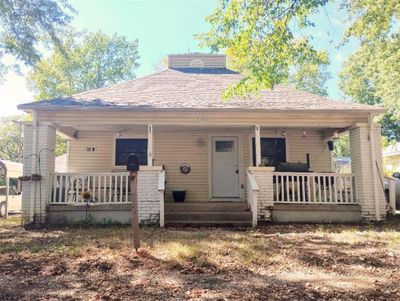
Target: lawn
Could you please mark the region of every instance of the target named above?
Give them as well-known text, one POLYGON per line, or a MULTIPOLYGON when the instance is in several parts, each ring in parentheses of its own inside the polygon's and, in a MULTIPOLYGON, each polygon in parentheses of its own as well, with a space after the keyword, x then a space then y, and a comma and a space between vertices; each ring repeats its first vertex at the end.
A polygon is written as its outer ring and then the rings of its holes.
POLYGON ((0 219, 0 300, 400 300, 400 221, 394 221, 381 225, 348 226, 344 225, 269 225, 256 230, 248 229, 239 230, 219 229, 187 229, 183 230, 147 228, 141 230, 142 247, 137 254, 130 247, 130 227, 91 227, 46 229, 25 231, 20 225, 16 218, 6 221, 0 219))

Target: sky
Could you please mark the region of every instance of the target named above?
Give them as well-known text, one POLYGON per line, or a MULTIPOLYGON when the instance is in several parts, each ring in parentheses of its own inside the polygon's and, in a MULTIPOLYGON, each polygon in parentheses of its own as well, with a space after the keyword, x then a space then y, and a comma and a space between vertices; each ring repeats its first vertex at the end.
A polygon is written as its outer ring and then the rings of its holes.
MULTIPOLYGON (((216 4, 216 0, 189 0, 171 1, 163 0, 159 1, 119 0, 69 0, 78 13, 72 24, 78 30, 101 31, 110 35, 114 33, 125 36, 132 40, 137 38, 139 42, 140 65, 136 76, 141 77, 154 72, 154 65, 168 54, 200 51, 209 53, 209 49, 202 49, 198 47, 198 41, 194 38, 195 34, 207 31, 209 27, 204 18, 214 10, 216 4)), ((336 4, 332 3, 312 17, 315 27, 308 31, 315 37, 312 42, 316 48, 328 50, 331 62, 329 69, 333 77, 328 82, 329 97, 336 99, 343 98, 338 86, 337 74, 346 58, 354 49, 354 43, 348 44, 338 49, 337 47, 341 41, 345 29, 343 12, 339 10, 336 4)), ((0 116, 4 116, 21 113, 15 108, 18 104, 33 101, 33 95, 26 85, 25 78, 10 72, 0 86, 0 116)))

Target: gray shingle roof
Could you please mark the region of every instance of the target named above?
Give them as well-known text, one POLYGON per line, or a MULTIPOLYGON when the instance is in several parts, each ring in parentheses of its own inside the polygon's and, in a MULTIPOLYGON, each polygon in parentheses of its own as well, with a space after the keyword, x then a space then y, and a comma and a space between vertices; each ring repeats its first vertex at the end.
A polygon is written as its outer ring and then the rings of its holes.
POLYGON ((221 94, 231 85, 240 80, 241 75, 233 71, 226 69, 181 68, 183 69, 168 69, 155 74, 102 88, 79 93, 67 98, 59 98, 20 105, 20 109, 82 108, 88 107, 99 108, 129 108, 139 110, 153 109, 168 110, 178 109, 195 110, 201 109, 252 110, 278 111, 282 110, 295 111, 313 110, 320 111, 358 111, 383 112, 382 108, 350 102, 335 101, 323 97, 284 86, 278 86, 271 90, 262 90, 257 97, 246 99, 234 99, 227 101, 221 101, 221 94))

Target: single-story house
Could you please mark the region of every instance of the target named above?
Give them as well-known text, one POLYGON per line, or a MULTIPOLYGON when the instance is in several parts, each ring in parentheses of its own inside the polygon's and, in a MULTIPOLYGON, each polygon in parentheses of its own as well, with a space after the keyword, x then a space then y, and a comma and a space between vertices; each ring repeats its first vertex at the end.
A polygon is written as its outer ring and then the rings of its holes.
POLYGON ((85 218, 86 202, 91 204, 88 209, 92 220, 129 222, 130 216, 130 188, 126 163, 128 156, 135 153, 141 164, 138 179, 138 205, 140 222, 164 225, 197 223, 206 225, 213 224, 254 225, 267 221, 290 222, 343 222, 385 219, 386 205, 381 182, 383 168, 380 141, 380 125, 372 123, 375 116, 385 112, 379 107, 343 101, 335 101, 286 86, 278 86, 271 90, 262 90, 256 96, 223 101, 220 96, 230 86, 238 82, 243 76, 226 68, 226 55, 190 53, 168 56, 168 69, 148 76, 66 97, 23 104, 18 108, 32 114, 32 121, 24 126, 24 175, 41 174, 41 181, 26 181, 23 185, 23 217, 25 222, 40 222, 79 221, 85 218), (352 173, 342 174, 332 172, 332 138, 346 131, 350 132, 352 173), (69 139, 68 172, 59 173, 54 170, 56 132, 69 139), (174 190, 177 201, 185 192, 184 202, 174 202, 174 190))
POLYGON ((397 172, 400 172, 400 142, 397 142, 397 143, 388 147, 383 150, 383 159, 384 167, 386 172, 390 177, 393 173, 397 172))

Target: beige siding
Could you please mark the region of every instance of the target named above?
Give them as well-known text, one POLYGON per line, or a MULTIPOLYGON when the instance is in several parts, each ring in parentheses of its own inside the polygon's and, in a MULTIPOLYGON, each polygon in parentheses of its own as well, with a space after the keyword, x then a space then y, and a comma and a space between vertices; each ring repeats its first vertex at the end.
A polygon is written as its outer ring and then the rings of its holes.
POLYGON ((331 162, 330 153, 327 145, 327 141, 323 139, 322 135, 322 131, 314 130, 306 130, 306 137, 303 137, 303 130, 294 130, 288 131, 287 135, 289 152, 288 153, 288 160, 291 162, 306 162, 306 154, 309 153, 310 155, 310 169, 315 172, 328 172, 332 171, 331 166, 331 162))
POLYGON ((114 127, 123 127, 132 126, 137 124, 172 125, 190 126, 197 125, 201 126, 214 124, 218 127, 223 127, 224 125, 247 126, 254 126, 256 123, 263 127, 280 128, 342 128, 348 127, 360 122, 366 122, 366 114, 362 113, 354 113, 350 114, 338 113, 289 113, 283 112, 279 113, 249 112, 149 112, 115 111, 90 110, 86 111, 75 112, 61 111, 47 111, 39 112, 39 120, 54 122, 58 125, 87 128, 89 127, 94 130, 98 129, 100 123, 103 129, 114 127))
POLYGON ((206 55, 192 55, 168 55, 168 68, 187 68, 192 67, 192 60, 201 61, 204 68, 226 68, 226 55, 212 55, 214 56, 206 55))
MULTIPOLYGON (((202 127, 204 128, 166 127, 154 126, 154 153, 155 165, 163 165, 166 171, 167 190, 166 195, 166 201, 172 201, 172 188, 187 188, 187 201, 193 201, 200 202, 209 200, 210 149, 211 136, 239 136, 239 150, 241 169, 242 199, 246 196, 245 191, 247 183, 246 178, 246 168, 252 164, 251 139, 254 135, 254 128, 220 129, 202 127), (188 163, 191 167, 191 172, 185 175, 180 172, 181 163, 188 163)), ((117 169, 113 166, 114 132, 84 131, 79 131, 79 138, 70 142, 69 159, 69 172, 81 172, 109 171, 117 169), (87 147, 95 147, 95 152, 87 151, 87 147)), ((330 171, 330 158, 326 143, 322 139, 322 131, 316 130, 307 130, 307 136, 302 138, 302 129, 287 130, 288 161, 305 162, 306 153, 310 153, 312 171, 330 171)), ((141 127, 123 133, 121 137, 143 137, 146 133, 146 127, 141 127)), ((263 128, 260 134, 265 137, 281 137, 280 130, 272 130, 263 128)))

